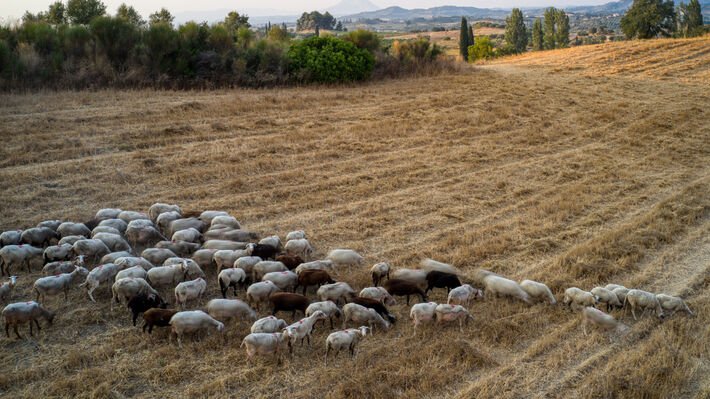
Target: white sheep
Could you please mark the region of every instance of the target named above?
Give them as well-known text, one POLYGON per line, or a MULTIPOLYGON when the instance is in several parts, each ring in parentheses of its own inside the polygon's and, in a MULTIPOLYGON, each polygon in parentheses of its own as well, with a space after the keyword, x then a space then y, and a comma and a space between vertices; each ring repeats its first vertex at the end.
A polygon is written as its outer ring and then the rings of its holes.
POLYGON ((72 245, 78 241, 87 239, 87 237, 75 235, 69 235, 71 236, 66 236, 59 240, 58 245, 68 244, 72 245))
POLYGON ((358 324, 368 324, 374 333, 374 326, 376 325, 384 330, 388 330, 391 325, 388 321, 382 318, 374 309, 370 309, 355 303, 348 303, 343 308, 343 325, 342 329, 346 328, 348 321, 352 321, 358 324))
POLYGON ((287 270, 287 271, 274 272, 270 272, 263 275, 262 281, 271 280, 281 291, 294 291, 296 286, 298 283, 298 276, 296 273, 287 270))
POLYGON ((272 293, 280 291, 278 287, 271 281, 264 281, 252 284, 248 287, 246 295, 247 301, 251 306, 258 310, 262 303, 269 304, 269 297, 272 293))
POLYGON ((182 217, 181 213, 174 211, 170 211, 159 214, 154 222, 154 226, 163 234, 168 234, 170 230, 170 226, 172 222, 181 219, 182 217))
POLYGON ((518 283, 514 281, 495 274, 490 274, 483 277, 483 282, 485 293, 485 297, 497 297, 498 295, 507 296, 519 299, 528 304, 530 304, 530 295, 522 289, 518 283))
POLYGON ((133 278, 138 278, 147 279, 147 273, 143 267, 139 266, 133 266, 120 271, 116 274, 115 279, 117 281, 121 279, 130 277, 133 278))
POLYGON ((127 277, 119 280, 116 280, 112 286, 112 291, 113 299, 111 302, 111 308, 112 310, 114 301, 117 303, 121 303, 122 299, 128 302, 135 297, 141 295, 151 295, 159 296, 159 292, 152 288, 146 280, 142 278, 127 277))
POLYGON ((441 324, 447 322, 458 321, 460 331, 463 332, 463 326, 465 322, 467 324, 469 319, 473 319, 473 317, 466 308, 460 305, 438 304, 435 309, 437 324, 441 324))
POLYGON ((101 282, 105 282, 112 281, 120 270, 119 266, 111 263, 110 264, 100 265, 89 272, 84 283, 80 284, 80 287, 86 287, 89 298, 92 302, 96 302, 92 294, 95 289, 99 286, 101 282))
POLYGON ((321 301, 325 301, 329 300, 334 302, 337 304, 342 299, 346 303, 350 300, 356 296, 356 291, 354 291, 350 285, 344 282, 338 282, 331 284, 325 284, 319 287, 317 291, 317 296, 321 301))
POLYGON ((77 267, 74 271, 53 276, 42 277, 36 280, 33 286, 33 291, 36 293, 37 301, 44 302, 46 295, 54 295, 63 292, 65 301, 68 299, 68 290, 75 281, 88 275, 88 270, 82 267, 77 267))
POLYGON ((56 314, 47 310, 37 303, 33 301, 8 304, 2 311, 2 315, 5 320, 5 329, 7 337, 9 338, 9 327, 12 326, 17 338, 22 339, 17 330, 19 324, 29 323, 30 331, 30 335, 33 336, 32 325, 33 321, 39 330, 41 330, 38 320, 41 317, 48 321, 51 325, 56 314))
POLYGON ((306 262, 299 265, 294 271, 298 274, 304 270, 315 270, 334 271, 333 262, 329 260, 315 260, 317 261, 306 262))
POLYGON ((483 292, 475 288, 468 284, 463 284, 462 286, 454 288, 450 291, 447 300, 447 304, 453 304, 465 306, 469 306, 471 301, 477 299, 483 299, 483 292))
POLYGON ((435 319, 437 303, 433 302, 426 302, 424 303, 420 303, 413 305, 410 311, 410 318, 413 322, 414 326, 414 335, 416 335, 417 327, 422 324, 431 323, 435 319))
POLYGON ((192 227, 187 229, 178 231, 173 234, 171 238, 172 241, 182 241, 194 243, 201 243, 203 237, 203 233, 192 227))
POLYGON ((45 227, 49 228, 55 231, 56 232, 58 228, 61 224, 62 222, 59 220, 47 220, 40 222, 35 226, 39 228, 45 227))
POLYGON ((385 278, 389 279, 390 269, 391 269, 389 263, 381 262, 374 265, 371 269, 371 275, 374 287, 377 287, 381 281, 385 278))
POLYGON ((225 240, 219 240, 211 239, 206 241, 205 241, 202 247, 204 249, 230 250, 244 250, 247 246, 247 242, 240 242, 225 240))
POLYGON ((211 328, 215 328, 218 332, 222 333, 224 330, 224 324, 216 320, 206 313, 197 309, 196 311, 181 311, 172 316, 169 323, 171 327, 170 341, 173 335, 177 335, 178 346, 181 347, 181 342, 182 336, 186 333, 194 333, 211 328))
POLYGON ((100 259, 99 264, 116 263, 115 261, 118 259, 126 257, 133 257, 133 256, 130 252, 124 251, 121 251, 117 252, 113 252, 108 254, 104 256, 100 259))
POLYGON ((254 355, 258 354, 263 355, 274 354, 277 358, 277 362, 281 363, 280 353, 281 353, 280 349, 283 344, 290 342, 287 330, 282 332, 272 333, 252 333, 246 336, 239 347, 246 347, 248 361, 251 361, 254 355))
POLYGON ((306 310, 305 315, 309 316, 313 315, 317 310, 324 313, 330 321, 331 329, 334 328, 333 319, 342 317, 342 312, 334 302, 330 301, 324 301, 320 302, 315 302, 310 304, 306 310))
POLYGON ((619 322, 612 316, 600 310, 593 307, 585 307, 582 313, 582 326, 585 337, 587 334, 587 326, 590 324, 597 326, 605 330, 616 330, 617 332, 624 333, 628 331, 628 327, 619 322))
POLYGON ((155 267, 147 271, 147 281, 152 285, 156 287, 172 287, 183 281, 187 278, 187 264, 185 263, 175 265, 155 267))
POLYGON ((265 317, 260 319, 254 322, 250 330, 251 333, 275 333, 283 330, 288 325, 283 319, 279 319, 272 315, 265 317))
POLYGON ((213 219, 218 216, 230 216, 228 212, 222 211, 207 210, 202 212, 198 218, 202 221, 207 225, 210 225, 213 219))
POLYGON ((100 222, 97 227, 108 227, 117 230, 120 234, 125 235, 128 225, 126 222, 120 219, 107 219, 100 222))
POLYGON ((170 258, 174 258, 179 257, 174 252, 168 249, 164 248, 147 248, 140 255, 154 265, 162 265, 166 260, 170 258))
POLYGON ((131 248, 127 241, 119 234, 115 234, 103 232, 94 235, 92 239, 100 240, 108 247, 111 252, 127 251, 131 251, 131 248))
POLYGON ((358 295, 359 296, 364 298, 368 298, 377 300, 388 306, 396 305, 396 299, 390 295, 384 287, 367 287, 362 289, 358 295))
POLYGON ((303 340, 306 339, 310 347, 310 339, 314 324, 319 320, 324 320, 328 318, 322 311, 315 311, 313 314, 298 321, 286 327, 285 330, 291 339, 290 349, 292 350, 293 345, 299 338, 301 341, 301 345, 303 345, 303 340))
POLYGON ((685 302, 679 297, 672 296, 664 294, 657 294, 656 297, 662 308, 666 311, 671 312, 669 316, 671 316, 678 311, 683 311, 687 312, 690 316, 694 316, 694 313, 690 310, 685 302))
POLYGON ((422 270, 424 270, 428 272, 433 271, 437 271, 457 275, 461 274, 459 270, 455 267, 449 264, 443 263, 429 258, 425 258, 420 262, 420 266, 422 270))
POLYGON ((105 209, 100 209, 95 215, 95 219, 101 221, 108 219, 114 219, 118 218, 118 216, 122 211, 121 209, 111 208, 103 208, 105 209))
POLYGON ((216 229, 222 227, 228 227, 234 229, 241 229, 241 225, 235 217, 227 215, 218 215, 211 219, 210 225, 210 229, 216 229))
POLYGON ((648 309, 655 310, 656 315, 662 320, 665 316, 661 305, 655 294, 645 291, 637 289, 631 289, 626 295, 626 303, 628 303, 631 309, 634 320, 637 320, 635 309, 642 309, 642 313, 642 317, 648 309))
POLYGON ((0 275, 5 274, 9 275, 13 266, 22 267, 23 264, 27 267, 28 273, 31 273, 31 266, 37 265, 41 267, 43 263, 43 249, 27 245, 10 245, 0 248, 0 275))
POLYGON ((307 239, 304 238, 300 239, 296 239, 290 240, 285 244, 284 249, 288 255, 296 255, 300 256, 303 260, 309 260, 313 252, 313 249, 307 239))
POLYGON ((325 365, 327 366, 327 361, 330 350, 335 350, 335 358, 342 349, 347 349, 351 352, 351 357, 355 357, 355 349, 361 338, 366 336, 367 332, 370 328, 366 326, 360 326, 362 327, 348 329, 331 333, 326 339, 325 365))
POLYGON ((151 205, 148 211, 148 215, 151 221, 156 222, 159 216, 164 213, 169 212, 175 212, 182 215, 182 211, 179 206, 174 204, 159 203, 155 203, 151 205))
POLYGON ((246 274, 250 279, 253 274, 253 267, 264 259, 256 256, 244 256, 246 257, 241 257, 236 260, 233 265, 234 268, 239 268, 245 271, 246 274))
POLYGON ((216 266, 214 262, 214 254, 219 250, 213 249, 199 249, 193 253, 191 259, 197 263, 202 269, 207 270, 215 270, 216 266))
POLYGON ((626 294, 631 290, 625 287, 617 287, 612 290, 612 291, 617 297, 619 301, 622 305, 623 308, 625 305, 626 294))
POLYGON ((613 291, 618 288, 627 288, 623 286, 622 285, 614 284, 607 284, 604 288, 610 291, 613 291))
POLYGON ((5 231, 0 234, 0 247, 11 245, 20 245, 21 241, 22 230, 12 230, 8 231, 5 231))
POLYGON ((247 249, 248 250, 217 250, 213 256, 213 260, 217 267, 218 274, 222 269, 229 268, 233 267, 236 260, 242 257, 246 257, 251 255, 251 251, 247 249))
POLYGON ((268 245, 274 248, 278 251, 279 251, 283 249, 283 245, 278 235, 271 235, 273 236, 266 237, 260 240, 258 243, 262 245, 268 245))
POLYGON ((556 304, 557 302, 554 296, 548 286, 542 283, 530 280, 524 280, 520 283, 520 287, 533 299, 541 301, 549 301, 550 304, 556 304))
POLYGON ((296 230, 298 231, 292 231, 288 233, 286 237, 286 241, 294 240, 299 239, 303 239, 307 238, 306 235, 305 231, 301 230, 296 230))
POLYGON ((226 323, 231 320, 257 320, 257 313, 244 302, 237 299, 211 299, 207 305, 207 313, 214 318, 224 323, 226 323))
POLYGON ((129 256, 131 257, 122 257, 116 259, 112 262, 118 265, 123 269, 131 267, 138 266, 142 267, 146 272, 154 267, 154 265, 144 258, 140 257, 135 257, 129 256))
POLYGON ((178 284, 175 289, 175 295, 176 305, 183 309, 188 302, 194 300, 198 300, 204 296, 207 288, 207 282, 202 278, 198 278, 190 281, 185 281, 178 284))
POLYGON ((355 251, 350 249, 335 249, 330 251, 326 259, 331 260, 336 267, 341 268, 347 266, 349 272, 352 269, 350 268, 362 266, 364 262, 364 257, 355 251))
POLYGON ((565 294, 563 300, 563 304, 569 306, 573 310, 579 310, 585 307, 593 307, 597 302, 596 297, 591 293, 580 289, 576 287, 571 287, 565 290, 565 294))
POLYGON ((111 234, 122 235, 123 233, 113 227, 107 226, 97 226, 92 230, 91 234, 91 238, 96 238, 96 235, 100 233, 109 233, 111 234))
POLYGON ((5 302, 9 297, 12 291, 16 285, 17 280, 17 276, 10 276, 8 281, 0 285, 0 300, 1 302, 5 302))
POLYGON ((149 216, 144 213, 135 211, 129 211, 125 210, 120 213, 119 214, 117 218, 123 220, 128 223, 129 223, 136 220, 150 220, 149 216))
POLYGON ((606 311, 609 312, 612 307, 616 307, 621 308, 623 303, 619 301, 618 296, 614 292, 602 287, 595 287, 590 291, 595 297, 597 303, 604 303, 606 306, 606 311))
POLYGON ((74 261, 60 261, 58 262, 51 262, 45 265, 42 270, 42 274, 45 276, 51 276, 53 275, 72 272, 76 267, 74 261))
POLYGON ((229 287, 233 287, 234 296, 237 296, 237 285, 242 285, 243 286, 246 282, 246 274, 244 270, 239 268, 228 268, 221 271, 218 276, 218 281, 223 298, 226 298, 226 293, 229 287))
POLYGON ((73 244, 72 249, 73 254, 77 256, 81 255, 85 255, 85 261, 89 265, 97 264, 102 257, 111 252, 110 250, 103 241, 96 239, 86 239, 77 241, 73 244))
POLYGON ((402 268, 393 271, 391 275, 391 279, 399 279, 407 281, 416 285, 423 291, 427 289, 428 283, 426 279, 427 272, 423 270, 409 269, 402 268))
MULTIPOLYGON (((240 229, 235 229, 224 226, 219 228, 206 231, 203 236, 204 240, 208 241, 235 242, 239 242, 245 246, 247 241, 249 241, 259 238, 256 233, 240 229)), ((238 248, 219 248, 222 249, 240 249, 238 248)), ((221 246, 226 246, 227 244, 222 243, 221 246)), ((217 246, 214 242, 211 246, 217 246)))
POLYGON ((252 281, 259 281, 266 273, 284 271, 288 271, 288 269, 282 262, 276 261, 261 261, 254 265, 252 271, 252 281))
POLYGON ((70 259, 72 255, 72 245, 68 244, 62 244, 64 245, 49 246, 44 250, 43 254, 44 262, 48 262, 63 261, 70 259))
POLYGON ((59 233, 61 237, 72 236, 80 236, 89 237, 91 233, 89 229, 86 225, 82 223, 64 222, 57 228, 57 232, 59 233))

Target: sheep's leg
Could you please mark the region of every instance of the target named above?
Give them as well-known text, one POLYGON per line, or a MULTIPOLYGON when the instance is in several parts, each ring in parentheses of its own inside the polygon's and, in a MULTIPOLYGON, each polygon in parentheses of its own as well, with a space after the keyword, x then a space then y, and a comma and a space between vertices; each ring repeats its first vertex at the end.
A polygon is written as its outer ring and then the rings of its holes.
POLYGON ((584 335, 586 336, 588 335, 587 332, 587 328, 586 330, 587 323, 586 318, 584 321, 583 319, 582 326, 584 335))
POLYGON ((39 332, 40 330, 41 332, 41 327, 37 319, 34 319, 34 321, 39 332))
POLYGON ((19 333, 18 330, 18 324, 14 324, 13 329, 18 339, 22 339, 22 338, 19 333))
POLYGON ((6 322, 5 325, 5 330, 7 338, 11 337, 9 335, 9 326, 10 326, 8 322, 6 322))
POLYGON ((631 306, 633 307, 631 309, 634 320, 638 320, 636 315, 635 312, 635 307, 631 306))
POLYGON ((328 345, 326 345, 326 351, 324 359, 324 365, 327 366, 328 355, 330 350, 330 346, 328 345))
MULTIPOLYGON (((92 294, 95 288, 96 287, 92 287, 88 290, 88 294, 91 300, 91 301, 95 303, 96 302, 92 294)), ((134 324, 135 326, 135 323, 134 324)))
POLYGON ((409 305, 410 296, 408 293, 406 297, 407 298, 406 303, 408 307, 409 305))
POLYGON ((34 336, 33 333, 33 322, 31 319, 29 322, 29 328, 30 336, 34 336))
MULTIPOLYGON (((330 322, 331 330, 334 329, 333 322, 333 318, 331 318, 333 317, 329 318, 330 322)), ((325 324, 325 322, 323 319, 323 323, 325 324)))

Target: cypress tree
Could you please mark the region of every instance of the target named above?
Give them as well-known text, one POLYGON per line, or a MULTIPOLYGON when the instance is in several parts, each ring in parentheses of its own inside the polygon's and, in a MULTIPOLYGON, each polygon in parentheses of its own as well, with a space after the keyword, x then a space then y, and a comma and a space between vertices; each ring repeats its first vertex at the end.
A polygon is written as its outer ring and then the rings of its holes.
POLYGON ((556 30, 556 36, 555 40, 557 48, 563 48, 568 47, 569 43, 569 30, 570 32, 569 18, 564 10, 557 10, 555 14, 556 30))
POLYGON ((554 7, 550 7, 545 10, 544 14, 543 45, 545 50, 554 49, 556 46, 555 38, 556 40, 555 29, 555 20, 556 10, 554 7))
POLYGON ((533 51, 538 51, 543 50, 543 37, 542 22, 540 18, 536 18, 533 24, 532 31, 532 47, 533 51))
POLYGON ((463 60, 467 60, 468 56, 468 47, 470 42, 469 35, 468 23, 465 17, 462 17, 461 22, 460 35, 459 46, 460 54, 463 60))
POLYGON ((469 27, 469 44, 468 42, 469 47, 475 45, 475 40, 474 35, 473 24, 470 24, 469 27))
POLYGON ((506 20, 505 40, 507 45, 517 53, 521 53, 525 51, 527 46, 527 34, 523 15, 520 9, 514 8, 511 13, 511 14, 506 20))

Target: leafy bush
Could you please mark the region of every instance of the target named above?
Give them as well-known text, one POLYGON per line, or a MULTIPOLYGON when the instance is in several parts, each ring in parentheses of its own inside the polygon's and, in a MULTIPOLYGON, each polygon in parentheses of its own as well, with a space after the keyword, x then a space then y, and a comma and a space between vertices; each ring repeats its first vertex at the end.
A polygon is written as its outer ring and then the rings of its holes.
POLYGON ((470 61, 474 61, 479 60, 493 58, 495 55, 493 44, 488 36, 480 36, 476 41, 474 45, 468 47, 468 57, 470 61))
POLYGON ((90 28, 92 33, 100 45, 113 68, 117 70, 124 70, 128 61, 129 56, 138 42, 140 36, 136 26, 123 18, 111 17, 96 17, 91 23, 90 28))
POLYGON ((343 39, 352 43, 359 48, 367 50, 373 53, 380 49, 381 44, 379 36, 375 33, 367 30, 359 29, 358 30, 352 31, 343 37, 343 39))
POLYGON ((432 44, 427 37, 420 37, 416 39, 402 42, 398 41, 394 42, 391 49, 392 55, 401 61, 419 63, 432 61, 438 57, 442 52, 441 48, 435 44, 432 44))
POLYGON ((326 83, 345 82, 363 80, 369 77, 372 72, 374 64, 374 57, 366 50, 360 49, 352 43, 333 37, 312 37, 296 43, 289 48, 288 55, 291 61, 291 67, 296 73, 296 77, 300 80, 326 83))

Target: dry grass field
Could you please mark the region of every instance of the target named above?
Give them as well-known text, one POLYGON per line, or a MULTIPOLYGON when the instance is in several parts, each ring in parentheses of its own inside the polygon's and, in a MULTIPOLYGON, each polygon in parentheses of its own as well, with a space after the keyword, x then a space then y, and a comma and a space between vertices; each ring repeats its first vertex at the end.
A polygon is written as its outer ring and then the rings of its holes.
MULTIPOLYGON (((471 306, 475 320, 461 334, 456 327, 431 328, 414 338, 403 300, 393 309, 400 319, 392 330, 365 338, 354 361, 343 355, 323 367, 325 330, 316 331, 312 349, 300 348, 281 365, 268 358, 249 364, 239 345, 249 326, 228 326, 226 348, 217 336, 187 343, 181 351, 161 330, 151 338, 132 327, 127 309, 109 309, 109 287, 96 290, 98 304, 90 303, 85 292, 75 288, 66 303, 60 295, 45 304, 59 314, 55 323, 33 339, 0 338, 0 396, 10 398, 65 397, 169 397, 312 398, 316 397, 605 398, 710 398, 710 89, 710 36, 702 39, 618 43, 526 55, 433 77, 370 83, 362 86, 190 92, 111 91, 0 95, 0 229, 26 228, 46 219, 87 220, 101 207, 145 210, 156 201, 174 202, 189 210, 224 209, 237 216, 247 228, 265 235, 305 228, 319 256, 339 247, 356 249, 366 256, 368 266, 386 260, 396 267, 413 267, 425 256, 452 263, 469 275, 480 266, 519 280, 534 279, 547 283, 559 297, 567 286, 586 288, 612 283, 683 296, 697 317, 678 314, 662 323, 649 315, 638 321, 615 312, 632 330, 623 338, 595 330, 584 337, 579 315, 558 306, 524 304, 504 299, 490 299, 471 306)), ((22 271, 12 301, 29 300, 31 284, 40 274, 22 271)), ((338 276, 358 289, 368 285, 369 274, 365 268, 338 276)), ((210 297, 219 296, 214 271, 209 271, 210 297)), ((440 288, 429 299, 446 301, 440 288)))

